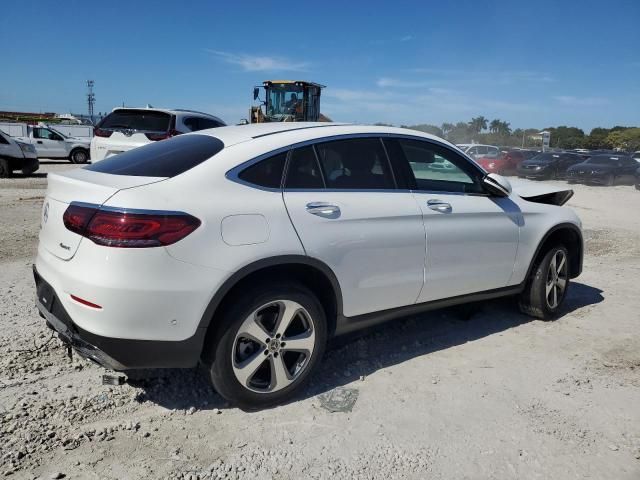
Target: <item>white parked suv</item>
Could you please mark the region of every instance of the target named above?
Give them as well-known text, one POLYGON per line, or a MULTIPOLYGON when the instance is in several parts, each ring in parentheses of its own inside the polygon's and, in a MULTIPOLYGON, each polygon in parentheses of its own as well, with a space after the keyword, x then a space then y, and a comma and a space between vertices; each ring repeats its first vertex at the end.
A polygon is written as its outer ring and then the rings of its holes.
POLYGON ((49 325, 81 354, 111 369, 207 366, 216 391, 233 403, 250 409, 282 402, 298 392, 320 360, 328 338, 402 316, 449 305, 515 295, 525 313, 545 320, 559 315, 571 279, 581 273, 583 250, 581 223, 573 210, 561 206, 573 191, 526 182, 512 191, 507 179, 487 173, 449 142, 424 133, 400 128, 310 123, 272 123, 218 128, 181 136, 126 152, 84 168, 49 175, 36 264, 37 306, 49 325), (435 162, 452 164, 446 169, 422 168, 435 162))
POLYGON ((485 157, 490 158, 498 158, 500 155, 500 149, 496 146, 477 144, 458 144, 457 146, 464 152, 475 160, 485 157))
POLYGON ((188 110, 176 109, 144 108, 116 108, 98 123, 94 130, 94 136, 91 142, 91 154, 92 164, 111 156, 155 141, 162 140, 184 133, 225 126, 224 122, 217 117, 205 113, 188 110))

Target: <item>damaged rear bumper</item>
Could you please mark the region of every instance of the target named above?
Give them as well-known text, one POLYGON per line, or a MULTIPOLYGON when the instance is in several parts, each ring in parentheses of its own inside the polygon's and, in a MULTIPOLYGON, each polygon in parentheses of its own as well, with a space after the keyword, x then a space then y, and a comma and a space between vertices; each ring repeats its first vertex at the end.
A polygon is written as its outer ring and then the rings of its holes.
POLYGON ((108 369, 119 371, 146 368, 191 368, 198 364, 204 339, 204 330, 199 329, 194 336, 182 341, 168 341, 125 339, 99 336, 84 330, 75 324, 63 306, 52 286, 41 277, 34 265, 33 270, 37 294, 36 305, 42 317, 46 319, 47 325, 54 330, 62 341, 72 348, 80 355, 108 369))

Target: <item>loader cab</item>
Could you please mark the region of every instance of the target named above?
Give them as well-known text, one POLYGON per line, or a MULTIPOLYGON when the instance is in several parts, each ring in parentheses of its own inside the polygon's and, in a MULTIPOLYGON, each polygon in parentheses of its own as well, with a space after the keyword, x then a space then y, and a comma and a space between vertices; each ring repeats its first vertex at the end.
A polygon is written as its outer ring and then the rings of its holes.
POLYGON ((260 100, 260 88, 264 88, 264 99, 262 103, 264 112, 260 106, 251 108, 251 123, 290 121, 320 121, 320 96, 323 85, 302 81, 287 81, 264 81, 262 87, 254 87, 254 100, 260 100))

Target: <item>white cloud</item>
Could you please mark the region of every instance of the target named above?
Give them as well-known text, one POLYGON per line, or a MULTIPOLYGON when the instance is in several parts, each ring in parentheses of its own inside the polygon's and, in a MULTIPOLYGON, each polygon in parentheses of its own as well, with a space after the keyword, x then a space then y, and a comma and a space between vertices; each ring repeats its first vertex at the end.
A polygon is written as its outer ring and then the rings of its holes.
POLYGON ((414 36, 412 35, 406 35, 400 38, 401 43, 402 42, 406 42, 414 39, 414 36))
POLYGON ((239 54, 209 49, 204 49, 209 53, 223 60, 228 63, 241 66, 246 71, 274 71, 278 70, 291 71, 304 71, 308 69, 310 65, 308 62, 297 62, 281 57, 266 56, 245 54, 239 54))
POLYGON ((565 95, 562 95, 553 97, 555 100, 564 105, 574 107, 582 107, 601 106, 609 104, 609 102, 606 98, 598 97, 580 97, 565 95))

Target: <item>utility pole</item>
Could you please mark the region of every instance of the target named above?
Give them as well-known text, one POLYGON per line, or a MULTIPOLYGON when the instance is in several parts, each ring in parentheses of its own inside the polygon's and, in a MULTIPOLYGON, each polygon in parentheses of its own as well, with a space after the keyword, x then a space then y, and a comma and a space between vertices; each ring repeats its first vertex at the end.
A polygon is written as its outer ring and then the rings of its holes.
POLYGON ((88 91, 87 95, 88 109, 88 114, 91 120, 92 123, 93 121, 94 113, 95 95, 93 91, 94 84, 94 80, 87 80, 87 85, 88 91))

